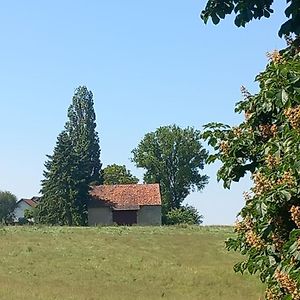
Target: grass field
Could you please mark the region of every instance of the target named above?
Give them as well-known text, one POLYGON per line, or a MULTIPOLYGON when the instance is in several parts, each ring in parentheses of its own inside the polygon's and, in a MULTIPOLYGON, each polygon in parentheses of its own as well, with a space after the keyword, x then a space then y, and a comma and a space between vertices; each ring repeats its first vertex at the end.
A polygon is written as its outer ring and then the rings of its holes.
POLYGON ((109 227, 87 228, 47 227, 0 227, 0 299, 119 299, 187 299, 258 300, 262 295, 263 287, 255 276, 243 276, 233 273, 232 265, 239 260, 238 254, 227 252, 224 247, 224 240, 232 234, 230 227, 189 227, 185 228, 171 227, 109 227))

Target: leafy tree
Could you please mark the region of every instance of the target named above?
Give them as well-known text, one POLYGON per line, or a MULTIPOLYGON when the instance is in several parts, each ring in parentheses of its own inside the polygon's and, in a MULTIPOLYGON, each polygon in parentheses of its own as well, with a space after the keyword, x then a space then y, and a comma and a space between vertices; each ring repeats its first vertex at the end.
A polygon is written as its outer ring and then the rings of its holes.
POLYGON ((35 218, 35 208, 28 208, 24 210, 24 218, 27 220, 31 220, 35 218))
POLYGON ((244 100, 236 104, 236 112, 245 114, 245 121, 238 126, 234 127, 218 123, 211 123, 205 126, 206 130, 202 135, 216 151, 208 157, 208 162, 219 160, 223 163, 218 173, 218 179, 223 180, 225 188, 230 188, 231 181, 238 181, 248 172, 252 173, 253 186, 249 192, 245 194, 245 205, 239 214, 239 220, 236 224, 235 229, 237 236, 227 241, 227 248, 240 251, 247 258, 235 266, 235 270, 243 273, 246 269, 252 274, 258 272, 262 281, 267 283, 266 299, 300 299, 300 191, 299 187, 300 181, 300 66, 299 47, 292 43, 286 49, 267 54, 270 60, 264 72, 260 73, 255 79, 259 82, 260 90, 257 94, 252 95, 243 87, 244 100))
POLYGON ((7 224, 11 222, 14 216, 14 210, 16 207, 17 200, 16 196, 11 193, 12 192, 4 191, 0 191, 0 222, 3 224, 7 224))
MULTIPOLYGON (((244 27, 247 23, 254 19, 269 18, 273 12, 272 5, 274 1, 272 0, 208 0, 205 9, 201 12, 201 17, 206 24, 210 17, 212 21, 215 25, 219 23, 220 19, 224 19, 226 15, 229 15, 233 13, 236 14, 235 21, 235 25, 239 27, 242 26, 244 27)), ((293 33, 299 36, 300 32, 300 4, 299 0, 286 0, 287 6, 285 10, 285 14, 288 20, 281 25, 279 32, 279 36, 285 35, 289 35, 293 33)))
POLYGON ((192 225, 196 224, 198 225, 202 223, 203 216, 199 214, 199 213, 196 208, 192 206, 186 205, 179 208, 175 208, 170 210, 166 215, 166 225, 185 224, 192 225))
POLYGON ((85 86, 81 86, 76 89, 70 106, 68 110, 68 117, 69 119, 65 127, 71 139, 74 150, 78 156, 78 166, 82 170, 83 178, 88 184, 95 183, 93 184, 98 184, 102 183, 101 172, 100 151, 98 134, 96 131, 96 117, 93 105, 93 94, 85 86))
POLYGON ((28 208, 24 210, 24 217, 20 220, 19 218, 19 224, 22 225, 22 223, 25 224, 32 224, 36 221, 37 217, 37 209, 35 208, 28 208))
POLYGON ((122 165, 120 165, 114 164, 106 166, 103 170, 103 183, 108 185, 123 184, 136 184, 138 183, 139 179, 131 174, 130 170, 127 170, 125 165, 121 166, 122 165))
POLYGON ((48 160, 45 164, 46 169, 43 174, 45 178, 42 182, 42 195, 40 203, 36 206, 37 212, 37 221, 41 223, 53 225, 86 225, 87 221, 87 204, 89 187, 84 180, 82 180, 84 171, 79 168, 78 161, 78 154, 75 152, 70 138, 66 131, 64 131, 58 136, 56 145, 52 156, 48 155, 48 160))
POLYGON ((133 160, 137 167, 145 168, 146 172, 144 178, 144 183, 159 183, 161 188, 162 198, 162 203, 163 217, 172 209, 180 208, 183 201, 189 194, 193 190, 199 190, 203 189, 208 180, 208 176, 199 174, 204 166, 204 161, 207 156, 207 152, 202 146, 200 140, 200 132, 190 127, 183 129, 175 125, 171 126, 166 126, 158 128, 155 132, 148 133, 133 151, 133 160))

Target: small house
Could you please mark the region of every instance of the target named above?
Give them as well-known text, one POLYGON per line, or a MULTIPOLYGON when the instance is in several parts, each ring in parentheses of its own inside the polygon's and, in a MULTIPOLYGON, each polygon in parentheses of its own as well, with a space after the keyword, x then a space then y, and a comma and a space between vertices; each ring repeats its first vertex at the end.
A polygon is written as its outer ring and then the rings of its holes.
POLYGON ((40 197, 32 197, 31 199, 27 199, 23 198, 21 199, 17 202, 16 207, 14 211, 14 222, 19 222, 19 220, 24 218, 24 213, 26 209, 31 209, 35 208, 38 203, 40 199, 40 197))
POLYGON ((121 185, 105 185, 93 186, 91 192, 90 190, 91 199, 88 206, 88 223, 90 226, 97 225, 111 225, 115 224, 122 225, 161 225, 161 197, 159 184, 125 184, 121 185))

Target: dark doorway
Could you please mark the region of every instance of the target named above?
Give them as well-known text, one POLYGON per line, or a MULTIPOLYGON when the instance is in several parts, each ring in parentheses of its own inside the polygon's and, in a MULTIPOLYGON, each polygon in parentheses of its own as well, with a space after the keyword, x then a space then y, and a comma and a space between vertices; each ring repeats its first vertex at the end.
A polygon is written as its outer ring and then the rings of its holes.
POLYGON ((128 225, 137 224, 137 211, 135 210, 117 210, 113 211, 113 222, 119 225, 128 225))

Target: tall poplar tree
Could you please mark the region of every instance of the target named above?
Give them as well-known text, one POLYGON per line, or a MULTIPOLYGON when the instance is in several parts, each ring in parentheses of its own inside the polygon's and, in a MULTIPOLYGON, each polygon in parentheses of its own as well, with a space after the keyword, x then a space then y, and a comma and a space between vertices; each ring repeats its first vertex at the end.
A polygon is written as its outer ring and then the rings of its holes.
POLYGON ((86 86, 79 86, 75 91, 71 104, 68 110, 68 117, 69 119, 65 126, 66 129, 70 137, 74 150, 77 154, 79 167, 83 170, 83 178, 88 184, 95 183, 99 184, 102 183, 101 173, 100 151, 98 134, 96 131, 96 117, 93 105, 94 105, 92 92, 88 90, 86 86))

